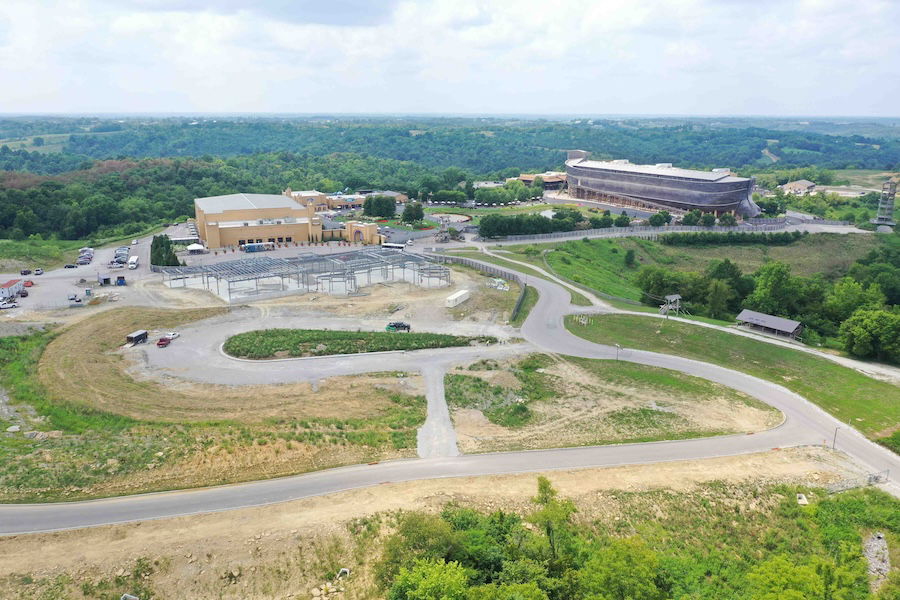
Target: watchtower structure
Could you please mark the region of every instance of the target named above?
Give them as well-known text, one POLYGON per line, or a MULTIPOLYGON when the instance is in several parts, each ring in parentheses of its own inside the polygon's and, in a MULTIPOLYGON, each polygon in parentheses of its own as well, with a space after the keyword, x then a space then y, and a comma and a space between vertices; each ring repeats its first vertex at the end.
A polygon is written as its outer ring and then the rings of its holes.
POLYGON ((893 219, 897 183, 892 180, 884 183, 883 185, 876 218, 871 221, 876 227, 876 231, 890 233, 892 229, 896 224, 893 219))
POLYGON ((660 306, 659 313, 668 316, 673 312, 676 317, 680 313, 684 312, 681 302, 682 298, 680 294, 665 295, 665 303, 660 306))

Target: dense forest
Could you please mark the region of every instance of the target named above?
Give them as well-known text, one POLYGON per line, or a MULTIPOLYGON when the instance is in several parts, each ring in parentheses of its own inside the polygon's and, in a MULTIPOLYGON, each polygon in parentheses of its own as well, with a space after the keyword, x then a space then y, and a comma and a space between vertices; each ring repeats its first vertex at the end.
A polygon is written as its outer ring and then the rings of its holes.
MULTIPOLYGON (((511 168, 542 170, 562 167, 565 149, 584 148, 600 158, 628 158, 634 162, 672 162, 682 167, 772 167, 772 159, 762 154, 764 150, 778 159, 778 168, 816 165, 828 168, 894 168, 900 165, 900 140, 893 138, 870 138, 858 135, 838 136, 805 131, 778 131, 756 127, 733 127, 711 122, 585 120, 569 121, 481 119, 331 119, 321 118, 249 119, 172 118, 166 119, 71 120, 51 119, 43 130, 33 122, 0 119, 0 140, 24 139, 28 136, 61 132, 73 134, 63 146, 63 154, 97 159, 163 157, 231 156, 283 151, 323 155, 341 151, 414 162, 430 167, 456 166, 477 173, 489 173, 511 168)), ((20 169, 23 158, 0 157, 0 170, 20 169)), ((40 173, 38 163, 28 169, 40 173)))
POLYGON ((283 152, 221 159, 144 159, 136 161, 112 161, 95 164, 94 168, 54 177, 7 177, 4 185, 0 186, 0 237, 19 239, 35 234, 45 237, 55 235, 65 239, 80 239, 95 235, 129 235, 158 223, 193 214, 193 198, 245 191, 260 193, 280 193, 286 187, 297 189, 317 189, 324 192, 371 187, 416 193, 419 184, 432 191, 457 185, 466 175, 459 169, 432 170, 413 163, 343 154, 320 157, 283 152))
MULTIPOLYGON (((0 237, 19 239, 34 235, 73 239, 102 235, 129 235, 153 225, 193 214, 192 200, 196 197, 245 191, 276 193, 287 187, 328 192, 366 188, 394 189, 413 196, 461 189, 456 186, 465 180, 467 195, 473 197, 471 180, 515 176, 521 172, 562 167, 565 148, 585 148, 599 157, 626 157, 635 162, 669 162, 694 167, 733 166, 771 188, 790 177, 803 176, 823 184, 835 182, 827 167, 861 167, 896 168, 900 165, 900 139, 868 139, 858 135, 832 136, 806 131, 780 131, 703 121, 562 121, 497 119, 449 119, 209 118, 0 118, 0 237), (780 157, 777 171, 761 150, 765 150, 780 157), (13 150, 3 143, 15 141, 35 149, 13 150), (45 151, 43 136, 52 136, 52 147, 63 152, 45 151)), ((866 223, 872 216, 877 197, 835 201, 818 194, 804 199, 801 209, 818 215, 866 223)), ((475 191, 479 202, 510 201, 501 194, 529 197, 530 188, 512 189, 475 191)), ((779 212, 785 204, 778 198, 760 202, 768 212, 779 212)))

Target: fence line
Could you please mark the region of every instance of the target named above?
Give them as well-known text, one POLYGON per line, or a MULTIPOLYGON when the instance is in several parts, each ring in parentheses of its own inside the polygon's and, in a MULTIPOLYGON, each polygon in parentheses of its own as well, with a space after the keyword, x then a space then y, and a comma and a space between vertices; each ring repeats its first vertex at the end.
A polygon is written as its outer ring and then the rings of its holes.
POLYGON ((520 287, 520 293, 508 320, 513 321, 516 319, 520 312, 526 296, 527 288, 527 284, 522 284, 520 287))
POLYGON ((524 287, 524 279, 520 273, 498 266, 480 262, 469 258, 439 254, 428 253, 424 255, 437 262, 458 264, 472 268, 488 274, 514 281, 524 287))
POLYGON ((771 225, 740 225, 733 227, 709 226, 665 226, 661 227, 643 226, 633 226, 618 228, 609 228, 591 229, 535 234, 510 235, 491 239, 507 241, 518 241, 608 236, 613 237, 654 237, 661 234, 685 232, 713 232, 726 233, 730 231, 757 233, 781 231, 787 228, 785 224, 775 224, 771 225))
POLYGON ((786 224, 787 220, 786 217, 769 218, 763 217, 754 217, 745 219, 745 222, 754 225, 781 224, 786 224))

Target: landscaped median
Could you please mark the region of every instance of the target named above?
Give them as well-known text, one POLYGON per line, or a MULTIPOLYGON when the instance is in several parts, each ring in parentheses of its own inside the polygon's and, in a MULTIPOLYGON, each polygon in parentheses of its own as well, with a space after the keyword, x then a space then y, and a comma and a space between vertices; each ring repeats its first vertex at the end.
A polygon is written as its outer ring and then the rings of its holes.
POLYGON ((259 360, 285 358, 292 358, 391 351, 402 351, 467 346, 475 344, 492 344, 498 342, 494 336, 464 336, 430 333, 414 333, 296 329, 268 329, 246 332, 230 337, 223 345, 224 353, 235 357, 259 360))
POLYGON ((736 370, 777 383, 801 395, 843 421, 849 423, 870 438, 900 453, 900 388, 896 384, 875 379, 821 357, 727 332, 673 321, 666 321, 630 315, 605 315, 593 317, 584 324, 572 316, 566 318, 566 326, 572 333, 592 342, 664 353, 700 360, 736 370))

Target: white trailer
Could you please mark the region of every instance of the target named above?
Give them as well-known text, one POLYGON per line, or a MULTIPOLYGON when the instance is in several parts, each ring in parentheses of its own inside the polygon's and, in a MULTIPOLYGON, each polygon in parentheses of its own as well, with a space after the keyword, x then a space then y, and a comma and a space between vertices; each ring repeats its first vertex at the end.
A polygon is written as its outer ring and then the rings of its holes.
POLYGON ((446 298, 445 305, 448 308, 452 308, 457 306, 461 304, 469 299, 471 295, 470 291, 466 289, 460 290, 452 294, 446 298))
POLYGON ((137 255, 133 255, 129 257, 128 262, 128 269, 129 269, 133 270, 138 268, 139 258, 137 255))

